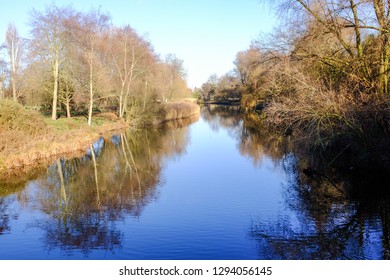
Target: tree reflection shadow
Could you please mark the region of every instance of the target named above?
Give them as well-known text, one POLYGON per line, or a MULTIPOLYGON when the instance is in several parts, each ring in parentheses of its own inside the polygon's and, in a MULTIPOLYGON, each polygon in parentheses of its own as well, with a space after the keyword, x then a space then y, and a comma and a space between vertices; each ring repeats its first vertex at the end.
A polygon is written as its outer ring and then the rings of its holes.
POLYGON ((290 149, 289 142, 284 138, 274 134, 269 133, 267 129, 262 123, 257 114, 249 113, 242 114, 239 106, 208 105, 202 108, 201 113, 204 120, 206 120, 212 129, 217 130, 222 127, 228 131, 230 136, 237 141, 238 148, 241 154, 252 159, 254 165, 260 166, 264 156, 273 160, 275 164, 279 163, 281 158, 288 154, 290 149))
MULTIPOLYGON (((285 186, 286 201, 292 213, 287 217, 281 217, 276 225, 272 223, 267 224, 253 221, 249 234, 258 242, 259 250, 259 257, 263 259, 389 259, 389 228, 385 226, 389 221, 389 216, 380 212, 384 210, 368 208, 363 201, 350 200, 333 192, 326 182, 322 182, 323 186, 319 187, 320 183, 305 186, 301 182, 295 181, 285 186)), ((390 209, 388 202, 384 209, 390 209)), ((380 197, 377 201, 383 201, 380 197)))
POLYGON ((380 186, 379 181, 355 176, 352 172, 348 174, 329 168, 330 164, 321 158, 290 141, 289 136, 275 134, 269 131, 257 114, 242 114, 235 107, 203 107, 202 115, 209 123, 211 127, 223 127, 231 131, 230 135, 237 141, 237 146, 241 154, 252 159, 254 165, 261 165, 263 158, 272 159, 274 163, 280 165, 289 177, 283 188, 284 192, 284 203, 289 215, 265 222, 254 219, 250 227, 249 234, 258 243, 259 259, 390 259, 390 197, 388 188, 380 186))
POLYGON ((116 134, 106 138, 102 137, 92 145, 84 157, 67 160, 58 160, 48 168, 47 175, 38 179, 39 189, 35 195, 41 209, 48 216, 31 225, 43 229, 45 233, 44 242, 49 250, 58 248, 70 254, 80 251, 87 256, 93 250, 101 250, 114 251, 122 247, 123 235, 131 232, 124 232, 118 225, 117 221, 123 221, 130 216, 136 218, 140 216, 145 206, 150 202, 158 199, 158 187, 161 183, 161 172, 165 159, 183 154, 188 143, 188 123, 179 123, 177 129, 170 129, 177 126, 170 124, 160 129, 154 129, 116 134))
POLYGON ((10 215, 8 212, 9 202, 10 204, 9 198, 5 197, 0 197, 0 235, 11 232, 10 231, 10 227, 9 225, 10 219, 10 215))
POLYGON ((12 220, 17 220, 18 216, 17 211, 12 206, 15 201, 19 200, 22 205, 26 203, 26 199, 21 193, 25 188, 27 182, 32 179, 34 174, 41 174, 43 169, 39 168, 39 169, 34 171, 34 173, 22 174, 18 177, 12 176, 4 180, 0 181, 0 235, 7 234, 11 232, 11 228, 10 224, 12 220))
POLYGON ((265 155, 275 158, 280 158, 284 169, 289 175, 289 179, 284 187, 284 203, 291 212, 290 216, 280 218, 277 224, 269 224, 253 223, 249 234, 258 242, 260 258, 273 259, 389 259, 389 213, 390 205, 388 192, 377 195, 365 196, 356 196, 356 190, 362 188, 373 195, 373 189, 381 190, 380 186, 371 184, 364 186, 358 186, 351 177, 326 167, 327 162, 313 162, 312 154, 308 156, 307 151, 302 151, 294 145, 286 145, 284 141, 276 142, 279 146, 270 146, 267 140, 271 138, 263 136, 258 138, 267 148, 263 149, 265 155), (314 164, 319 170, 311 170, 306 166, 314 164), (286 150, 290 151, 286 156, 286 150))

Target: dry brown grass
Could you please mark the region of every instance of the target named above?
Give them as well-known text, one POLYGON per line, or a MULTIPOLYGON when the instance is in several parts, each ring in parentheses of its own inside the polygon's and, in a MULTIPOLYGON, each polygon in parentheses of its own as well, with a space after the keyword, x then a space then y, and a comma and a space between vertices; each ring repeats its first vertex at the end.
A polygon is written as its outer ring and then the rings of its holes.
POLYGON ((2 109, 0 116, 0 178, 14 172, 18 169, 26 168, 26 166, 35 166, 47 161, 49 159, 61 155, 78 153, 86 150, 89 145, 105 132, 127 128, 129 126, 122 120, 113 120, 113 116, 108 116, 102 115, 95 118, 92 127, 88 126, 85 119, 81 118, 61 119, 56 121, 45 119, 37 113, 26 110, 20 105, 9 101, 2 101, 0 106, 2 109))
POLYGON ((157 121, 157 123, 162 123, 170 120, 174 120, 186 118, 196 115, 200 114, 200 107, 195 103, 188 101, 178 101, 176 102, 172 102, 164 104, 161 111, 160 116, 160 117, 157 121))

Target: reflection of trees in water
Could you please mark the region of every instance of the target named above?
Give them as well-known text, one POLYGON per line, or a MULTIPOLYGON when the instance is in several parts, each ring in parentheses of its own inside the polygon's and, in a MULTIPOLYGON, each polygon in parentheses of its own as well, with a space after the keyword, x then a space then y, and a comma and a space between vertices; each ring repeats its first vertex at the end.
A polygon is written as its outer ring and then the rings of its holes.
POLYGON ((134 133, 124 133, 113 136, 107 139, 101 138, 91 146, 86 155, 82 158, 69 160, 58 160, 48 168, 47 176, 38 180, 40 188, 35 195, 43 212, 48 214, 49 218, 37 222, 36 226, 45 230, 45 236, 44 241, 49 248, 60 248, 67 251, 77 249, 87 254, 93 249, 99 249, 112 250, 122 245, 123 233, 116 225, 117 221, 124 220, 125 216, 131 215, 137 218, 141 213, 143 208, 151 201, 157 199, 158 195, 156 186, 159 185, 163 159, 182 154, 188 142, 188 130, 186 126, 173 129, 166 128, 158 130, 145 130, 134 133))
POLYGON ((281 217, 276 225, 254 223, 251 229, 251 236, 257 240, 259 245, 259 253, 261 258, 280 259, 381 259, 389 259, 389 219, 388 210, 390 209, 389 196, 375 196, 368 200, 363 200, 354 196, 349 185, 349 178, 331 175, 327 176, 321 173, 310 176, 304 175, 305 166, 308 160, 302 158, 302 153, 298 156, 292 155, 283 158, 284 168, 290 176, 290 179, 284 188, 285 203, 292 214, 288 217, 281 217))
POLYGON ((225 107, 211 108, 205 107, 202 112, 204 119, 208 121, 211 127, 223 127, 235 132, 230 134, 237 142, 241 155, 252 157, 254 165, 260 165, 264 157, 271 158, 275 164, 280 164, 290 177, 288 182, 284 188, 284 201, 291 214, 286 217, 279 217, 276 222, 270 221, 266 223, 254 220, 250 230, 250 235, 258 242, 259 252, 259 257, 265 259, 314 259, 379 258, 390 259, 390 205, 389 192, 380 192, 376 195, 372 195, 373 181, 353 181, 350 177, 327 168, 323 168, 310 171, 308 167, 313 166, 317 168, 328 165, 314 155, 289 142, 284 136, 271 134, 256 114, 244 114, 240 115, 239 111, 225 107))
POLYGON ((19 219, 17 213, 14 213, 15 209, 11 205, 17 200, 19 200, 21 205, 26 204, 25 198, 20 193, 25 187, 27 180, 31 178, 31 174, 25 175, 27 174, 23 174, 17 179, 14 177, 8 179, 10 180, 0 182, 0 235, 12 232, 10 224, 11 220, 19 219))
POLYGON ((0 197, 0 235, 11 232, 10 231, 10 227, 9 224, 10 220, 9 205, 11 203, 9 197, 0 197))
POLYGON ((208 105, 202 107, 201 113, 204 120, 207 121, 213 131, 218 131, 221 127, 227 130, 230 136, 236 138, 240 136, 242 125, 242 121, 240 111, 240 106, 228 106, 212 105, 208 105))
POLYGON ((287 155, 288 155, 290 147, 288 141, 283 137, 270 133, 264 125, 259 119, 258 115, 248 113, 242 116, 243 120, 243 132, 240 141, 239 148, 240 152, 243 156, 247 156, 253 159, 254 165, 260 165, 264 156, 272 159, 276 164, 287 155))
POLYGON ((255 165, 261 165, 262 159, 264 155, 277 162, 287 153, 288 147, 288 142, 284 138, 270 133, 267 129, 261 122, 257 114, 250 113, 242 114, 239 106, 230 106, 210 105, 208 106, 204 106, 201 111, 203 119, 207 121, 210 126, 213 130, 218 131, 221 127, 227 130, 230 136, 237 141, 239 150, 242 155, 250 157, 255 165))

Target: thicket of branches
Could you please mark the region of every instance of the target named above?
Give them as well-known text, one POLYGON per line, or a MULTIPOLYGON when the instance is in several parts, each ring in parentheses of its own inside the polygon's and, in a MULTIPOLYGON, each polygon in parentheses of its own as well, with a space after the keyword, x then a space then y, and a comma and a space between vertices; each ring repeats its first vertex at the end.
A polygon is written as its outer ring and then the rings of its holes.
POLYGON ((389 162, 390 158, 385 152, 389 143, 390 119, 389 65, 390 57, 390 2, 382 0, 282 0, 273 2, 279 13, 282 24, 270 34, 263 35, 246 50, 238 53, 235 62, 235 71, 243 107, 248 108, 265 108, 263 111, 270 126, 288 134, 292 134, 309 148, 323 151, 336 150, 336 156, 346 155, 348 150, 352 153, 372 153, 374 146, 377 150, 375 159, 389 162))
POLYGON ((155 52, 147 37, 140 35, 129 25, 119 27, 112 25, 110 15, 98 9, 92 9, 88 12, 79 12, 70 7, 61 7, 51 4, 42 11, 32 10, 30 16, 30 38, 21 38, 14 24, 10 23, 5 38, 0 59, 0 98, 10 98, 24 105, 37 107, 50 112, 54 120, 60 115, 84 114, 91 125, 92 114, 97 111, 115 111, 119 117, 134 121, 147 115, 153 115, 159 110, 157 104, 183 96, 188 96, 190 92, 186 85, 183 61, 171 54, 162 60, 155 52))

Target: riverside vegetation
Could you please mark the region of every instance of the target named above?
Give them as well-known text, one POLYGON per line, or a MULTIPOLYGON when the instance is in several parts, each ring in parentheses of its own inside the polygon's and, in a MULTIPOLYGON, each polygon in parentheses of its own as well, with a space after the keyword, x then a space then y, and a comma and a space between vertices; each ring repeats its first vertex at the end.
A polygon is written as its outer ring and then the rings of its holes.
POLYGON ((251 44, 248 49, 237 53, 234 70, 220 77, 213 75, 196 91, 200 102, 213 103, 239 98, 242 108, 248 112, 256 111, 264 127, 283 136, 287 136, 296 146, 305 151, 311 168, 336 168, 344 172, 356 171, 390 173, 390 93, 389 89, 390 27, 390 5, 388 1, 373 0, 327 1, 284 0, 274 1, 273 8, 278 9, 281 24, 271 34, 263 34, 251 44))
POLYGON ((85 150, 88 145, 102 134, 109 131, 127 128, 138 128, 150 125, 157 125, 168 120, 188 117, 199 113, 199 106, 187 100, 192 94, 185 81, 186 74, 181 60, 171 53, 162 59, 155 53, 151 44, 146 37, 140 35, 128 25, 118 27, 111 24, 110 15, 98 9, 92 9, 88 12, 78 12, 70 6, 60 7, 52 3, 42 11, 33 9, 30 14, 30 38, 24 38, 20 36, 14 24, 10 23, 7 30, 5 43, 1 45, 0 66, 0 174, 8 174, 18 168, 36 164, 54 156, 85 150))
MULTIPOLYGON (((94 117, 91 127, 87 123, 85 117, 60 118, 54 121, 47 117, 42 116, 40 113, 26 109, 21 105, 10 100, 0 100, 0 178, 8 176, 16 172, 20 172, 22 167, 27 170, 36 167, 39 163, 44 163, 60 155, 74 156, 83 154, 88 146, 100 136, 111 131, 115 132, 125 129, 137 129, 137 127, 120 118, 116 114, 108 112, 98 114, 94 117)), ((199 106, 191 102, 181 101, 177 101, 163 105, 158 114, 150 125, 158 125, 170 120, 187 118, 199 114, 199 106)))

